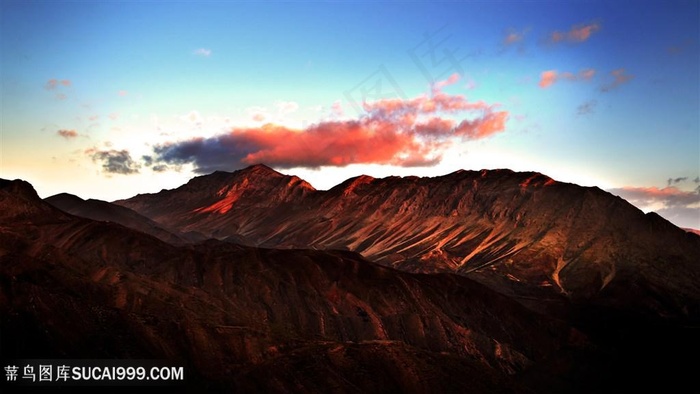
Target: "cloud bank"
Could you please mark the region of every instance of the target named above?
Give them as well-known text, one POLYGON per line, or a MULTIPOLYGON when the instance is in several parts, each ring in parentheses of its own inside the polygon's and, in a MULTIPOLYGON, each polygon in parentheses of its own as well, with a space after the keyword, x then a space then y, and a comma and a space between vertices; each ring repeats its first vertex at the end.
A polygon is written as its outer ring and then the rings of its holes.
POLYGON ((264 163, 278 168, 336 166, 345 166, 351 164, 388 164, 407 167, 436 165, 440 160, 443 150, 453 142, 482 139, 504 131, 509 112, 497 110, 498 105, 491 105, 481 101, 471 102, 461 95, 450 95, 442 92, 441 88, 455 83, 460 79, 457 74, 444 81, 438 82, 432 87, 430 95, 424 95, 411 99, 387 99, 363 103, 364 112, 358 119, 322 121, 302 129, 294 129, 283 126, 271 124, 250 128, 235 128, 226 133, 208 138, 200 137, 157 145, 153 149, 153 164, 174 165, 193 164, 196 173, 207 173, 217 170, 230 170, 257 163, 264 163))

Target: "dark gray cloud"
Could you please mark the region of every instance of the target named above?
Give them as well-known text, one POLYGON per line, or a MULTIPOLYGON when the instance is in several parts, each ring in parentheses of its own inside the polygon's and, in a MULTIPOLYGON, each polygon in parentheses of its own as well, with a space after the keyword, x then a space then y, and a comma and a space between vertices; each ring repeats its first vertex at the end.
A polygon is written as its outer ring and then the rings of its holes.
POLYGON ((685 181, 689 178, 687 177, 679 177, 677 178, 668 178, 667 182, 668 186, 672 186, 673 184, 677 184, 681 182, 685 181))
POLYGON ((122 174, 126 175, 139 173, 140 165, 132 159, 130 153, 126 150, 103 150, 89 149, 86 153, 91 156, 92 160, 96 162, 101 162, 103 170, 108 173, 117 174, 122 174))
POLYGON ((236 169, 244 166, 243 159, 251 152, 255 152, 263 148, 259 144, 249 138, 247 133, 231 133, 207 138, 197 138, 177 143, 158 145, 154 147, 154 153, 160 163, 179 165, 190 163, 195 164, 195 172, 204 174, 223 169, 236 169))

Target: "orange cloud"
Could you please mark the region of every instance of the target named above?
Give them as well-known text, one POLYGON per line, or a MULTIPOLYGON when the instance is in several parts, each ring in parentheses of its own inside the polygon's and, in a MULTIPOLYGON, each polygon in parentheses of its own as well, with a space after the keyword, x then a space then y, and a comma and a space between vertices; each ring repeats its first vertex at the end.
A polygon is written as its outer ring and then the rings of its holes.
POLYGON ((565 32, 555 31, 550 34, 550 43, 557 43, 565 41, 574 43, 583 42, 589 39, 594 32, 598 31, 601 27, 599 23, 593 23, 585 25, 580 25, 572 26, 570 30, 565 32))
POLYGON ((557 77, 557 73, 556 70, 549 70, 541 73, 541 75, 539 85, 542 88, 546 88, 550 86, 555 83, 557 77))
MULTIPOLYGON (((473 103, 460 95, 449 95, 434 89, 431 96, 425 95, 410 99, 388 99, 364 103, 365 114, 358 119, 339 121, 323 121, 300 130, 271 124, 255 128, 235 128, 224 134, 208 138, 199 138, 159 145, 154 148, 154 160, 162 164, 194 164, 196 172, 207 173, 219 169, 234 169, 248 164, 261 163, 283 168, 300 167, 341 166, 359 163, 389 164, 403 166, 422 166, 433 165, 440 161, 442 152, 454 140, 472 140, 485 138, 504 131, 508 115, 508 111, 495 111, 496 106, 479 101, 473 103), (461 114, 466 117, 459 122, 443 116, 461 114)), ((458 77, 451 77, 434 86, 445 86, 458 81, 458 77)))
POLYGON ((77 137, 78 135, 77 131, 73 130, 63 129, 57 131, 57 135, 58 135, 64 138, 69 139, 77 137))
POLYGON ((559 73, 555 70, 548 70, 541 73, 539 85, 542 88, 546 88, 550 86, 559 80, 563 79, 571 81, 588 80, 592 79, 596 72, 594 69, 583 69, 578 74, 574 74, 570 72, 565 72, 559 73))

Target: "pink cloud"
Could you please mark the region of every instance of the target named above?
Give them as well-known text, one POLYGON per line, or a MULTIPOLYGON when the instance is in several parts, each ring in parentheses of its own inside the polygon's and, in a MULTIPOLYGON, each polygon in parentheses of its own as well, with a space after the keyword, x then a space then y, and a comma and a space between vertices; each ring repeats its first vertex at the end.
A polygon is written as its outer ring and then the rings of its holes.
POLYGON ((577 81, 582 80, 588 80, 592 79, 596 72, 594 69, 585 69, 574 75, 572 72, 563 72, 559 73, 555 70, 550 70, 542 72, 541 75, 539 85, 542 88, 546 88, 550 86, 559 80, 577 81))
POLYGON ((541 75, 539 85, 542 88, 547 88, 553 84, 554 84, 557 78, 557 74, 556 70, 548 70, 541 73, 541 75))
POLYGON ((58 135, 66 139, 71 139, 77 137, 78 135, 77 131, 73 130, 63 129, 61 129, 57 131, 57 135, 58 135))
MULTIPOLYGON (((342 166, 359 163, 389 164, 403 166, 423 166, 434 165, 439 161, 444 150, 455 140, 471 140, 482 139, 504 131, 508 115, 508 111, 495 111, 496 105, 489 105, 481 101, 472 102, 460 95, 449 95, 434 89, 430 96, 425 95, 410 99, 387 99, 364 103, 365 114, 354 120, 334 121, 323 121, 302 129, 296 129, 270 124, 255 128, 235 128, 224 134, 208 138, 194 138, 189 140, 159 145, 154 148, 154 157, 163 164, 178 164, 193 163, 197 172, 205 173, 218 169, 230 169, 246 164, 263 163, 282 168, 301 167, 342 166), (445 114, 465 116, 460 122, 444 116, 445 114)), ((446 86, 457 81, 459 77, 451 77, 435 86, 446 86)))
POLYGON ((344 115, 344 111, 343 109, 340 101, 336 101, 332 104, 331 109, 331 115, 335 117, 340 117, 344 115))
POLYGON ((60 86, 69 87, 73 84, 70 80, 66 79, 61 80, 55 79, 50 79, 46 82, 45 87, 45 89, 49 90, 53 90, 59 87, 60 86))
POLYGON ((119 90, 118 93, 118 95, 122 97, 128 95, 128 92, 125 90, 119 90))
POLYGON ((575 43, 587 41, 591 36, 591 35, 597 31, 601 28, 600 24, 596 22, 585 25, 580 25, 572 26, 570 30, 565 32, 555 31, 550 34, 550 42, 557 43, 565 41, 575 43))
POLYGON ((503 41, 504 44, 509 45, 522 41, 523 37, 523 35, 517 32, 513 31, 510 31, 506 36, 503 41))
POLYGON ((433 90, 434 90, 438 91, 447 86, 452 85, 456 83, 460 80, 461 76, 457 73, 454 73, 448 77, 448 79, 441 81, 436 82, 433 86, 433 90))
POLYGON ((600 29, 600 26, 597 22, 592 24, 586 25, 572 28, 568 34, 569 38, 573 41, 582 42, 588 40, 592 34, 600 29))

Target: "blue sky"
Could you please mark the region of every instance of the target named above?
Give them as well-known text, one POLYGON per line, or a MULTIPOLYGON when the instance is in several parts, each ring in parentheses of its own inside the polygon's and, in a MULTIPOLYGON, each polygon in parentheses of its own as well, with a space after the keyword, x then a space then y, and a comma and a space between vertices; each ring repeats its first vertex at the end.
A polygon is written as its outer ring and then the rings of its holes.
POLYGON ((693 1, 382 2, 199 2, 167 1, 2 2, 0 36, 2 103, 0 177, 26 179, 45 197, 62 191, 107 201, 178 186, 194 176, 216 169, 232 171, 261 160, 282 172, 300 176, 322 190, 356 174, 440 176, 458 169, 506 168, 540 171, 558 180, 602 188, 624 197, 644 211, 655 210, 679 226, 700 228, 700 3, 693 1))

